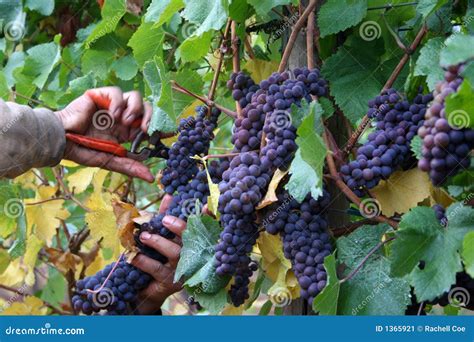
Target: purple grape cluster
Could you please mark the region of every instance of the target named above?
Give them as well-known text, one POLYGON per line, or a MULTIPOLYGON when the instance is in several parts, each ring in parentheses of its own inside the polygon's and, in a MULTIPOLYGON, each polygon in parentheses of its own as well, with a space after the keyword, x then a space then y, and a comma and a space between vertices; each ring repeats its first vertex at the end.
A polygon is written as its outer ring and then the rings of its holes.
POLYGON ((394 89, 389 89, 369 102, 368 117, 376 121, 376 129, 368 135, 368 141, 358 149, 356 159, 341 167, 340 171, 347 186, 353 190, 355 194, 361 197, 365 195, 365 190, 375 187, 382 179, 386 180, 400 167, 407 169, 413 167, 414 157, 410 149, 410 143, 422 124, 428 103, 433 99, 431 94, 424 95, 418 94, 411 103, 407 100, 402 98, 394 89))
MULTIPOLYGON (((445 98, 449 95, 456 92, 463 80, 459 74, 462 72, 463 66, 456 66, 448 69, 445 74, 445 80, 436 86, 434 101, 426 113, 424 124, 418 131, 418 135, 423 139, 422 156, 418 164, 419 168, 428 173, 433 184, 438 186, 443 184, 447 178, 454 175, 463 169, 469 168, 470 164, 470 152, 474 147, 474 130, 460 126, 451 125, 447 118, 445 108, 445 98)), ((453 124, 456 123, 456 114, 453 114, 454 118, 453 124)), ((459 115, 463 120, 463 114, 461 110, 459 115)), ((464 119, 467 119, 467 113, 464 119)))
POLYGON ((237 307, 241 305, 249 298, 248 292, 248 286, 250 282, 250 278, 254 272, 258 269, 257 263, 251 260, 248 256, 248 263, 242 263, 237 267, 234 278, 234 282, 231 286, 229 293, 232 303, 237 307))
POLYGON ((208 108, 204 106, 196 107, 196 117, 190 117, 181 120, 178 129, 179 134, 178 141, 173 144, 169 151, 169 158, 167 161, 167 167, 164 171, 161 180, 162 185, 165 187, 165 192, 172 195, 181 185, 185 185, 196 175, 199 170, 197 163, 192 157, 196 155, 203 156, 207 153, 211 141, 214 137, 213 132, 216 127, 220 111, 214 107, 209 118, 207 116, 208 108))
POLYGON ((241 71, 237 73, 232 73, 230 79, 227 83, 227 88, 232 91, 232 96, 235 101, 238 101, 239 105, 244 108, 252 101, 252 97, 255 92, 259 90, 259 86, 252 80, 250 76, 241 71))
POLYGON ((324 213, 330 202, 329 193, 324 190, 323 195, 316 201, 309 194, 301 204, 286 193, 278 195, 279 201, 275 203, 268 209, 264 221, 264 227, 269 234, 280 234, 283 242, 284 255, 291 261, 292 268, 297 278, 301 288, 301 297, 305 299, 311 304, 315 296, 326 286, 327 276, 324 267, 324 258, 332 252, 327 222, 324 213))
POLYGON ((121 257, 117 264, 113 263, 108 265, 102 270, 92 276, 79 280, 76 285, 76 292, 72 299, 72 303, 75 311, 82 312, 87 315, 100 312, 102 310, 107 310, 108 315, 121 315, 129 313, 131 309, 130 304, 136 302, 138 292, 143 289, 149 284, 151 277, 147 274, 129 264, 121 257))

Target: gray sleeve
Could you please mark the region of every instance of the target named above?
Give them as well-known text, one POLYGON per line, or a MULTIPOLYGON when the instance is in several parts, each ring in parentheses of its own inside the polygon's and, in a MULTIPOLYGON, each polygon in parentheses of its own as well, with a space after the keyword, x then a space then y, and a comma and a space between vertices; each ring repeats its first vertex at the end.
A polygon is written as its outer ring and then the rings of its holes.
POLYGON ((60 120, 53 112, 47 109, 31 109, 30 107, 0 100, 0 144, 1 148, 0 169, 0 177, 4 177, 13 178, 35 167, 53 166, 59 163, 63 156, 66 142, 64 129, 60 120))

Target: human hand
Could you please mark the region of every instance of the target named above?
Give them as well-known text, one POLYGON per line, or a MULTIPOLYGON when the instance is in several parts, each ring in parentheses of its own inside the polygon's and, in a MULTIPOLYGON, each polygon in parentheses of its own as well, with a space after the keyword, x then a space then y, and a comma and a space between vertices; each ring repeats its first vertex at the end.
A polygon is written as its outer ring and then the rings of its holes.
MULTIPOLYGON (((143 101, 140 93, 136 91, 124 93, 117 87, 106 87, 88 90, 85 94, 71 102, 65 109, 55 112, 63 124, 65 131, 121 143, 133 140, 140 131, 147 131, 152 112, 152 108, 149 103, 143 101), (132 123, 138 118, 142 118, 141 127, 132 127, 132 123)), ((153 182, 154 178, 149 169, 138 161, 97 151, 80 146, 72 142, 68 141, 66 145, 65 158, 86 166, 98 167, 117 172, 133 177, 137 177, 149 182, 153 182)))
MULTIPOLYGON (((152 276, 153 280, 148 287, 139 293, 139 300, 138 311, 142 314, 150 314, 157 311, 168 297, 174 293, 180 291, 182 287, 181 283, 174 283, 174 274, 178 263, 181 250, 181 236, 186 227, 186 222, 178 218, 168 215, 163 218, 163 225, 177 235, 174 241, 166 239, 156 234, 150 234, 145 232, 140 235, 140 240, 143 244, 152 248, 168 258, 168 263, 163 264, 142 254, 138 254, 132 261, 133 265, 152 276)), ((163 199, 160 208, 160 213, 165 213, 172 199, 172 195, 166 195, 163 199)))

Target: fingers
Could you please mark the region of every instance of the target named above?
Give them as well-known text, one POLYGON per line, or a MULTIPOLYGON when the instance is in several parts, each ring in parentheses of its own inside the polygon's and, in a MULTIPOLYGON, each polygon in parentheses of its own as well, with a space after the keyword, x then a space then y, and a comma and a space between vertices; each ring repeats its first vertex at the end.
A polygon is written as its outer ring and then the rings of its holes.
POLYGON ((152 105, 148 102, 145 102, 144 105, 144 113, 141 125, 141 129, 146 133, 148 132, 148 130, 150 123, 153 111, 152 105))
POLYGON ((170 264, 174 266, 178 262, 181 250, 181 247, 177 244, 159 235, 155 234, 151 234, 147 232, 140 233, 140 241, 147 246, 154 249, 162 254, 167 257, 170 264))
POLYGON ((146 166, 139 162, 131 159, 114 156, 110 154, 91 150, 74 145, 70 150, 69 148, 65 158, 86 166, 97 167, 124 174, 125 175, 139 178, 151 183, 154 181, 154 177, 146 166))
POLYGON ((99 108, 104 109, 108 109, 111 116, 115 119, 119 119, 121 114, 125 107, 125 103, 123 93, 119 87, 104 87, 102 88, 88 90, 86 93, 96 104, 99 108))
POLYGON ((163 218, 162 222, 164 226, 177 235, 181 237, 183 232, 186 228, 186 222, 176 217, 168 215, 167 215, 163 218))
POLYGON ((173 196, 169 194, 166 194, 163 198, 160 205, 159 209, 159 213, 162 214, 163 214, 167 211, 173 200, 173 196))
POLYGON ((132 261, 131 264, 143 271, 151 275, 154 279, 162 281, 167 280, 171 278, 171 282, 173 275, 173 270, 159 262, 146 256, 142 254, 138 254, 132 261))
POLYGON ((143 116, 144 112, 144 104, 140 92, 136 91, 132 91, 124 94, 124 98, 126 105, 126 107, 122 115, 122 123, 127 126, 131 125, 135 119, 143 116))

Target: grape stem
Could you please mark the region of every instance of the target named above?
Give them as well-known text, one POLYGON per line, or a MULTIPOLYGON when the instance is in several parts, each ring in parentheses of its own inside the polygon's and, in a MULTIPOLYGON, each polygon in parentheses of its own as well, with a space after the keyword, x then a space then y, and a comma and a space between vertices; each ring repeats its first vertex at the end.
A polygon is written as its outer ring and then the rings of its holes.
POLYGON ((224 58, 224 45, 228 35, 231 23, 231 22, 232 21, 228 20, 222 37, 221 38, 219 45, 219 58, 218 62, 211 85, 208 95, 208 99, 212 101, 214 98, 216 89, 218 82, 219 76, 221 71, 224 58))
POLYGON ((353 278, 362 268, 371 256, 377 251, 384 245, 389 242, 395 239, 395 237, 391 237, 384 241, 380 241, 377 245, 372 248, 359 264, 355 269, 350 272, 347 276, 339 281, 339 285, 353 278))
POLYGON ((198 95, 188 90, 180 85, 175 81, 171 81, 172 87, 172 89, 176 91, 190 96, 195 98, 199 100, 208 106, 213 107, 215 107, 227 115, 234 119, 238 118, 237 117, 237 113, 226 108, 203 96, 198 95))
MULTIPOLYGON (((393 71, 391 75, 383 87, 382 91, 386 90, 393 86, 394 83, 408 61, 410 56, 417 48, 427 32, 427 27, 424 23, 420 30, 416 36, 413 42, 408 49, 406 49, 404 54, 398 64, 393 71)), ((362 121, 359 125, 352 136, 350 138, 346 146, 343 150, 343 156, 345 160, 348 155, 355 145, 359 139, 361 135, 367 126, 371 121, 365 114, 362 121)))
POLYGON ((314 10, 317 4, 317 0, 310 0, 308 5, 294 26, 286 46, 277 72, 283 72, 286 68, 292 50, 294 46, 299 33, 305 24, 308 17, 314 10))

